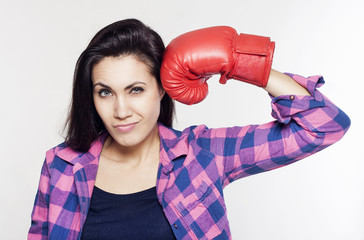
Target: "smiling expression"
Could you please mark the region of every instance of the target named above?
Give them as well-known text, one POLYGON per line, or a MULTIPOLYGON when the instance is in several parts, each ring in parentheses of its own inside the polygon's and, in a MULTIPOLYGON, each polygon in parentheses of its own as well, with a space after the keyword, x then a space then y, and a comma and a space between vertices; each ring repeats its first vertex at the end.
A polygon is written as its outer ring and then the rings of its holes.
POLYGON ((96 110, 112 138, 122 147, 132 147, 137 146, 147 141, 152 141, 159 139, 158 134, 157 122, 160 111, 160 102, 165 92, 159 88, 155 78, 150 72, 148 66, 132 55, 118 57, 105 57, 95 65, 92 72, 93 92, 93 97, 96 110))

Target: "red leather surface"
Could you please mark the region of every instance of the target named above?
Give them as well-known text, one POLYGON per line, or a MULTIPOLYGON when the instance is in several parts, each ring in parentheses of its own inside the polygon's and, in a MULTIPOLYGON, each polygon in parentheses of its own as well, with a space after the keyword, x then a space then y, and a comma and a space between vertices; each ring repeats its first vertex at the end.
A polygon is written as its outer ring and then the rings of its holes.
POLYGON ((226 83, 226 80, 232 78, 250 83, 261 87, 265 87, 268 79, 271 66, 274 49, 274 42, 271 42, 269 38, 245 34, 238 35, 234 28, 223 26, 218 26, 187 32, 172 40, 165 50, 161 71, 161 77, 163 86, 169 95, 174 99, 186 104, 194 104, 203 100, 208 93, 208 86, 206 82, 213 74, 221 74, 220 83, 226 83))

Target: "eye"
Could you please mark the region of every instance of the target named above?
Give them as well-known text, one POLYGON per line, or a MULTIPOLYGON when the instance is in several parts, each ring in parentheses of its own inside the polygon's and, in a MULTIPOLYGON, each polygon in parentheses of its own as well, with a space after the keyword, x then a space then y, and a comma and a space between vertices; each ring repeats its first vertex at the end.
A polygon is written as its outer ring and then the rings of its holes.
POLYGON ((134 94, 139 94, 143 92, 144 90, 144 88, 140 87, 134 87, 131 89, 131 93, 134 94))
POLYGON ((99 96, 103 97, 110 96, 111 95, 111 91, 107 89, 102 89, 98 91, 99 96))

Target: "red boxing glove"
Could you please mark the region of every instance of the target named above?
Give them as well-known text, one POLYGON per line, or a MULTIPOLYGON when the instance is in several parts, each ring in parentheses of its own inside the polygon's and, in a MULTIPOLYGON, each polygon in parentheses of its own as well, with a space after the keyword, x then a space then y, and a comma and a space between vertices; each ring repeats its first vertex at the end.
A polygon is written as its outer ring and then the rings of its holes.
POLYGON ((180 102, 191 105, 202 101, 206 96, 208 92, 208 87, 206 80, 215 74, 221 74, 220 83, 224 84, 227 80, 232 78, 256 85, 262 87, 266 87, 271 68, 275 44, 267 37, 244 34, 238 35, 234 28, 222 26, 218 26, 196 30, 181 35, 170 42, 165 51, 161 69, 161 79, 164 88, 171 97, 180 102))

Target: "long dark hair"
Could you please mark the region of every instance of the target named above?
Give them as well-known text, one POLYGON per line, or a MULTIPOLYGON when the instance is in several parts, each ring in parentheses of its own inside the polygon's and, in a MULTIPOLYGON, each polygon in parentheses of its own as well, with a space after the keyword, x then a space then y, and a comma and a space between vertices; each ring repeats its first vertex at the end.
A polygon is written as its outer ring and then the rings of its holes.
MULTIPOLYGON (((106 57, 116 57, 125 55, 131 55, 135 56, 149 67, 150 72, 154 75, 160 88, 162 88, 160 77, 160 69, 165 47, 161 37, 154 31, 140 21, 135 19, 126 19, 111 24, 100 30, 93 38, 87 47, 82 53, 77 61, 74 74, 72 99, 68 116, 65 126, 65 130, 67 128, 66 142, 68 146, 77 151, 85 152, 89 149, 91 144, 105 128, 104 124, 96 111, 93 100, 92 74, 93 66, 106 57)), ((174 112, 174 102, 166 92, 161 101, 160 113, 158 121, 168 127, 172 127, 174 112)))

